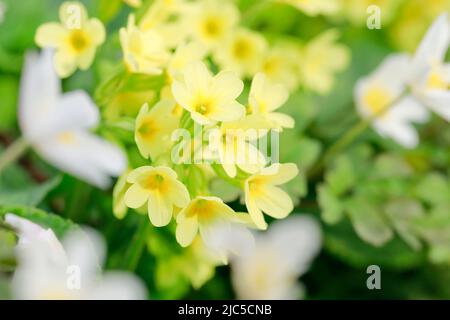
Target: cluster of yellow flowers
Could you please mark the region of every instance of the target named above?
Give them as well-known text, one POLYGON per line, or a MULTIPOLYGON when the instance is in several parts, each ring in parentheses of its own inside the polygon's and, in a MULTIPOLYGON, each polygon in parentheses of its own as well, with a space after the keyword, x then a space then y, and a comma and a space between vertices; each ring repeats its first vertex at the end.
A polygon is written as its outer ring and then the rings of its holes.
MULTIPOLYGON (((241 25, 241 14, 234 2, 209 0, 194 1, 180 0, 156 0, 143 10, 141 1, 123 1, 130 6, 141 10, 139 15, 129 14, 127 25, 119 29, 119 39, 125 67, 118 76, 142 75, 144 79, 159 78, 165 83, 157 89, 151 87, 137 98, 144 102, 137 115, 135 110, 128 110, 127 114, 135 117, 134 138, 139 152, 148 165, 128 169, 119 179, 114 189, 113 212, 121 220, 130 208, 139 213, 147 214, 152 225, 159 227, 173 225, 177 242, 198 258, 198 263, 211 261, 197 248, 209 246, 208 252, 219 254, 214 260, 226 263, 228 252, 238 252, 244 244, 232 247, 249 228, 267 229, 264 213, 276 219, 283 219, 294 209, 290 196, 279 187, 296 177, 299 171, 294 163, 280 164, 278 160, 278 134, 286 128, 294 128, 294 119, 278 110, 288 101, 289 93, 301 84, 310 89, 322 93, 329 91, 333 85, 334 73, 343 69, 348 64, 349 54, 345 47, 336 43, 339 33, 335 30, 327 30, 302 47, 298 41, 269 42, 262 34, 241 25), (239 198, 247 211, 238 213, 225 203, 239 198), (232 190, 233 196, 225 195, 224 189, 232 190), (250 90, 244 90, 244 81, 248 81, 250 90)), ((36 42, 40 47, 54 49, 54 69, 61 78, 70 77, 77 69, 86 70, 92 65, 98 47, 106 41, 105 29, 100 20, 88 17, 86 8, 80 2, 65 2, 60 8, 60 23, 52 22, 41 25, 36 34, 36 42)), ((127 97, 112 96, 104 116, 115 112, 113 104, 126 104, 127 97)), ((193 281, 198 276, 194 273, 190 277, 193 281)))
MULTIPOLYGON (((287 101, 289 93, 285 86, 272 83, 267 74, 258 71, 262 68, 262 50, 266 50, 267 45, 263 37, 252 31, 237 27, 238 12, 232 3, 221 3, 208 0, 189 4, 182 1, 156 1, 137 25, 133 14, 129 18, 127 27, 120 30, 120 37, 125 63, 129 72, 151 75, 167 74, 166 85, 161 92, 161 99, 154 106, 144 105, 137 116, 135 126, 135 140, 142 157, 150 160, 149 165, 133 169, 120 179, 115 189, 115 215, 122 218, 129 207, 147 213, 152 224, 158 227, 166 226, 174 219, 176 223, 176 240, 183 246, 189 246, 198 235, 208 247, 217 240, 218 229, 233 223, 263 229, 267 228, 263 212, 275 218, 284 218, 293 210, 293 204, 288 194, 277 186, 294 178, 299 172, 294 164, 267 163, 266 157, 250 141, 259 139, 270 130, 280 131, 294 126, 294 120, 287 115, 275 111, 287 101), (200 160, 196 155, 196 163, 180 164, 173 159, 174 142, 173 137, 179 128, 194 133, 193 144, 200 143, 194 127, 200 125, 210 130, 216 129, 217 137, 208 141, 217 152, 215 163, 208 163, 206 153, 200 154, 200 160), (210 183, 218 178, 241 189, 249 214, 234 212, 219 196, 210 190, 210 183), (240 77, 254 75, 246 107, 237 101, 243 90, 244 84, 240 77), (214 75, 203 60, 211 53, 219 68, 228 70, 214 75), (266 130, 252 138, 242 130, 266 130), (176 41, 168 44, 167 39, 176 41), (245 148, 239 148, 242 141, 245 148)), ((187 153, 191 155, 198 150, 189 140, 187 153)))

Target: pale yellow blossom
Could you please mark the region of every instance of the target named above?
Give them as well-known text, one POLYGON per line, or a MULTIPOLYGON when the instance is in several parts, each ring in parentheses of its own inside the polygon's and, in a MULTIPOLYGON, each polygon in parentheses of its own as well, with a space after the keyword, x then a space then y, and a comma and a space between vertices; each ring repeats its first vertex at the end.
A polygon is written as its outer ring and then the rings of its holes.
POLYGON ((280 108, 287 100, 289 96, 289 92, 283 85, 271 83, 264 74, 258 72, 253 79, 249 96, 249 106, 253 114, 259 114, 265 117, 270 123, 273 128, 280 130, 283 128, 294 128, 295 122, 293 118, 286 114, 274 111, 280 108))
POLYGON ((80 2, 65 2, 60 7, 59 14, 61 23, 53 22, 45 23, 38 28, 36 34, 35 39, 38 46, 52 48, 56 50, 54 61, 55 68, 59 76, 64 78, 70 76, 78 68, 85 70, 90 67, 94 59, 97 48, 105 41, 105 30, 103 25, 97 18, 88 19, 86 8, 80 2))
POLYGON ((175 102, 172 100, 162 100, 151 108, 146 104, 142 107, 136 119, 135 136, 135 140, 141 154, 145 159, 150 157, 153 161, 160 155, 169 151, 172 144, 171 137, 172 132, 178 127, 179 117, 175 116, 173 112, 175 107, 175 102))
POLYGON ((148 203, 148 213, 151 223, 155 226, 159 227, 167 225, 170 221, 175 207, 184 208, 189 202, 190 197, 187 188, 178 180, 177 175, 173 170, 168 167, 158 167, 144 166, 133 170, 127 177, 127 182, 132 185, 126 192, 124 198, 125 204, 130 208, 136 209, 141 207, 148 203))
POLYGON ((240 28, 235 31, 225 42, 223 47, 219 47, 214 54, 215 60, 221 68, 223 70, 229 70, 234 72, 240 76, 245 76, 250 77, 260 70, 261 70, 263 58, 266 52, 268 46, 264 37, 258 33, 244 28, 240 28))
POLYGON ((274 218, 279 219, 285 218, 293 209, 293 204, 292 200, 287 193, 277 186, 292 180, 298 173, 297 165, 291 163, 285 164, 274 164, 261 170, 259 173, 253 175, 246 179, 244 188, 245 194, 245 201, 247 209, 255 224, 259 229, 267 229, 267 224, 264 219, 263 212, 268 215, 274 218))
POLYGON ((160 34, 153 30, 141 30, 136 25, 134 15, 129 15, 127 28, 120 28, 120 42, 122 47, 125 63, 129 71, 135 73, 140 73, 152 75, 157 75, 162 73, 164 67, 168 60, 169 56, 164 45, 163 39, 160 34))
POLYGON ((205 64, 198 62, 188 65, 183 72, 183 81, 175 81, 172 86, 172 91, 176 101, 186 110, 191 114, 192 119, 200 124, 213 124, 218 121, 231 121, 239 119, 245 114, 245 107, 235 100, 241 93, 243 89, 243 83, 237 76, 230 72, 221 72, 213 77, 205 64))

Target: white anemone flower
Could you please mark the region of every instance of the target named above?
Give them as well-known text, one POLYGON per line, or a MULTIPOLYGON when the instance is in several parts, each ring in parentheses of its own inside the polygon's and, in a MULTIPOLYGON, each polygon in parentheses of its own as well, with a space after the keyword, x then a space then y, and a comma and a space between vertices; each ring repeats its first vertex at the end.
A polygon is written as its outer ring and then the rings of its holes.
POLYGON ((450 63, 445 63, 445 58, 450 42, 450 23, 447 12, 438 17, 429 29, 420 44, 411 62, 410 69, 410 76, 409 80, 414 96, 427 107, 439 115, 446 120, 450 122, 450 63))
POLYGON ((17 230, 19 241, 16 248, 18 266, 14 274, 11 285, 13 297, 17 299, 34 300, 62 300, 83 299, 92 300, 103 299, 122 300, 146 298, 146 291, 141 281, 131 274, 124 272, 108 272, 101 274, 100 266, 104 259, 105 245, 100 235, 92 230, 72 231, 65 238, 61 244, 51 229, 46 229, 28 220, 12 214, 7 214, 4 221, 17 230))
POLYGON ((312 261, 319 251, 321 246, 321 234, 319 225, 315 220, 307 216, 293 216, 283 220, 274 222, 267 232, 255 234, 255 248, 248 254, 243 256, 235 257, 231 260, 233 286, 239 299, 254 299, 258 300, 275 299, 297 299, 302 297, 304 291, 297 279, 308 270, 312 261))
POLYGON ((26 142, 43 158, 56 167, 77 177, 101 188, 107 188, 110 184, 110 176, 118 176, 126 169, 127 163, 124 153, 114 145, 89 132, 89 130, 97 126, 99 122, 99 111, 91 99, 84 91, 79 90, 62 94, 61 89, 61 83, 54 70, 51 51, 45 50, 40 56, 35 53, 27 54, 20 87, 19 124, 26 142))
POLYGON ((363 118, 370 119, 373 127, 381 136, 391 138, 401 145, 407 148, 414 148, 418 143, 418 135, 413 123, 421 123, 427 120, 428 114, 425 108, 415 99, 410 95, 405 95, 405 91, 408 87, 406 81, 410 64, 410 60, 408 56, 403 54, 395 54, 387 57, 375 71, 368 76, 358 80, 355 88, 354 97, 358 111, 363 118))

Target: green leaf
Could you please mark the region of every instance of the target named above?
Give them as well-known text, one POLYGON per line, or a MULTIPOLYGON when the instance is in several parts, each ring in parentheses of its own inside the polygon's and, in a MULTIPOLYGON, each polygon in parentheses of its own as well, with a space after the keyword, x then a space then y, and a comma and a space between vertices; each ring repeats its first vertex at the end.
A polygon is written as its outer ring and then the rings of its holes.
POLYGON ((49 228, 54 231, 58 238, 62 238, 64 234, 70 231, 76 230, 78 226, 72 222, 63 218, 59 216, 36 208, 24 206, 0 206, 0 218, 4 218, 7 213, 11 213, 21 217, 29 220, 45 228, 49 228))
POLYGON ((363 198, 353 198, 345 202, 345 210, 349 216, 352 224, 357 234, 365 241, 375 246, 381 246, 393 238, 394 235, 392 230, 382 215, 381 210, 363 198))
POLYGON ((369 265, 375 264, 384 267, 394 269, 410 269, 418 266, 426 261, 424 251, 414 251, 402 241, 396 238, 381 247, 375 247, 363 241, 357 236, 348 220, 342 220, 339 224, 332 226, 324 226, 325 244, 325 248, 343 261, 356 268, 365 268, 369 265))
POLYGON ((20 205, 35 206, 39 204, 51 190, 55 188, 61 181, 61 176, 57 176, 52 179, 46 182, 39 185, 35 185, 20 187, 22 188, 12 189, 0 183, 0 206, 5 205, 20 205))
POLYGON ((416 193, 421 199, 430 204, 437 204, 450 201, 450 181, 444 176, 440 174, 436 173, 431 173, 426 176, 419 184, 416 188, 416 193))
POLYGON ((324 221, 329 224, 335 224, 341 220, 343 216, 343 207, 340 201, 329 188, 325 185, 320 185, 318 188, 318 201, 321 208, 322 209, 321 216, 324 221))
POLYGON ((333 163, 332 169, 328 171, 325 178, 328 185, 334 194, 341 195, 348 191, 352 187, 353 187, 357 179, 355 174, 354 167, 351 161, 348 157, 344 155, 337 158, 333 163))
POLYGON ((404 241, 414 249, 418 250, 422 248, 422 244, 421 243, 414 227, 414 220, 418 218, 423 217, 425 213, 420 203, 409 199, 395 199, 387 204, 384 209, 386 216, 390 219, 391 223, 398 234, 404 241))

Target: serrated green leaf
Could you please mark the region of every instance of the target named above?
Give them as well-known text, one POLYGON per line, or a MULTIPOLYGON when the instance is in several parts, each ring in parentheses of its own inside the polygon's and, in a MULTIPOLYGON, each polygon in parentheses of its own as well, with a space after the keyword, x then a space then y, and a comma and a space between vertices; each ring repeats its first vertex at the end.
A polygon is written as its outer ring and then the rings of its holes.
POLYGON ((353 187, 355 183, 357 178, 355 174, 354 167, 350 159, 346 156, 341 156, 334 161, 331 170, 327 171, 325 179, 328 185, 334 194, 338 195, 342 195, 352 187, 353 187))
POLYGON ((355 230, 361 239, 375 246, 381 246, 393 238, 394 234, 386 219, 382 215, 381 210, 362 198, 353 198, 345 202, 345 210, 348 215, 355 230))
POLYGON ((343 216, 343 207, 340 201, 329 188, 325 185, 318 186, 318 201, 321 208, 322 209, 321 216, 324 221, 329 224, 335 224, 341 220, 343 216))
POLYGON ((63 218, 59 216, 36 208, 24 206, 0 206, 0 217, 2 220, 7 213, 12 213, 16 215, 29 220, 45 228, 49 228, 53 230, 58 237, 58 238, 62 238, 64 234, 70 231, 76 230, 78 226, 72 222, 63 218))

